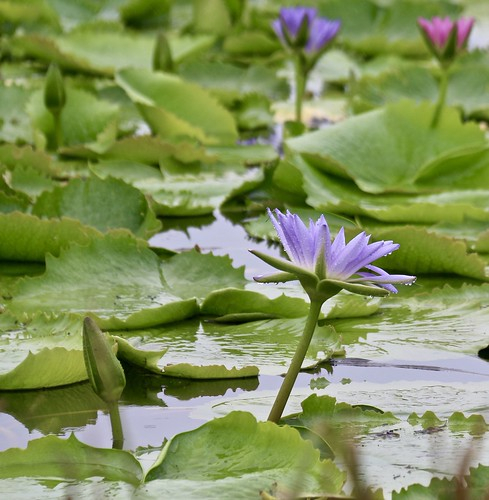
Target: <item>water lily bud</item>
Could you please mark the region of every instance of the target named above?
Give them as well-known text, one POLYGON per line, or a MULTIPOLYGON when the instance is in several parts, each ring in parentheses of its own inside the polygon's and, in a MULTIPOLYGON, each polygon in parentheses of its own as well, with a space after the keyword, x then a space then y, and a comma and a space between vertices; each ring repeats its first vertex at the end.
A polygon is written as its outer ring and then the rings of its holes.
POLYGON ((92 386, 97 395, 107 403, 112 403, 118 401, 121 395, 126 383, 124 371, 113 350, 113 343, 110 342, 108 335, 101 331, 93 319, 86 317, 83 324, 83 348, 85 364, 88 376, 92 386))
POLYGON ((44 92, 44 104, 49 111, 54 114, 59 114, 65 105, 66 103, 66 94, 62 75, 57 63, 51 63, 47 71, 44 92))
POLYGON ((170 46, 166 37, 163 32, 159 32, 156 41, 153 54, 153 70, 158 71, 173 72, 174 66, 173 59, 170 46))

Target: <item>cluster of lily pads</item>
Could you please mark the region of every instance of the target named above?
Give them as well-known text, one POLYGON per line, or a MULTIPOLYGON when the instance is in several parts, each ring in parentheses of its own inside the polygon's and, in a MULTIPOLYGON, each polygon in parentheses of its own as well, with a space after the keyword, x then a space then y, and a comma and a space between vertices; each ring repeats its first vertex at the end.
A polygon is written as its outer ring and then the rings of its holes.
MULTIPOLYGON (((430 351, 466 359, 487 347, 489 234, 489 143, 487 139, 489 51, 471 46, 479 22, 488 22, 478 4, 424 1, 322 0, 296 18, 277 1, 179 0, 106 0, 102 1, 8 0, 0 5, 2 20, 0 102, 0 339, 0 410, 8 413, 11 391, 27 391, 27 400, 43 389, 72 385, 73 392, 89 385, 82 344, 84 318, 108 333, 124 366, 163 377, 184 380, 252 379, 284 373, 303 329, 312 293, 295 282, 277 286, 254 283, 228 257, 191 249, 178 252, 164 247, 165 230, 179 218, 219 215, 240 223, 254 240, 278 240, 265 208, 287 209, 306 220, 324 215, 338 245, 366 231, 374 241, 396 242, 400 248, 377 261, 381 272, 419 277, 416 284, 391 297, 360 296, 343 290, 325 303, 302 367, 316 367, 334 356, 405 359, 409 347, 416 359, 430 351), (459 44, 456 18, 476 19, 461 26, 466 36, 459 44), (430 35, 438 22, 445 32, 441 40, 430 35)), ((213 410, 213 418, 196 430, 167 437, 156 462, 146 469, 135 450, 93 448, 78 441, 49 435, 30 442, 26 450, 13 448, 0 452, 1 490, 13 498, 22 488, 35 498, 70 495, 202 498, 272 498, 345 496, 346 470, 351 474, 359 498, 384 498, 381 490, 372 492, 365 483, 397 490, 395 481, 382 483, 384 463, 374 463, 365 479, 355 465, 376 456, 375 440, 394 435, 404 443, 435 431, 457 446, 467 443, 483 464, 489 464, 489 453, 480 440, 486 430, 482 384, 436 387, 383 384, 381 388, 352 383, 334 385, 321 377, 295 392, 279 425, 265 421, 260 406, 229 412, 226 404, 213 410), (360 445, 352 452, 349 438, 360 445)), ((464 456, 438 470, 455 476, 414 485, 391 494, 395 499, 436 496, 465 489, 476 499, 487 489, 489 467, 458 470, 464 456)), ((385 461, 404 447, 385 441, 385 461)))

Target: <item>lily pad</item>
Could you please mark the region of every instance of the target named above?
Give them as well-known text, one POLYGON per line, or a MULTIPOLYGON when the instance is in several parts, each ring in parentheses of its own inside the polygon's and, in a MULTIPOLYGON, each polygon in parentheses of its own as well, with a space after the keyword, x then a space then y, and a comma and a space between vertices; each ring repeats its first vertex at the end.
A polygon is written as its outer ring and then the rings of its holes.
MULTIPOLYGON (((431 194, 376 194, 366 193, 359 189, 353 182, 335 177, 324 173, 299 157, 294 157, 293 163, 302 175, 303 188, 307 195, 307 203, 320 211, 341 213, 349 215, 365 215, 382 221, 399 222, 414 222, 418 224, 432 224, 443 221, 459 222, 466 218, 471 218, 481 220, 489 220, 488 202, 489 198, 489 191, 484 188, 484 184, 473 189, 445 189, 440 192, 431 194)), ((276 182, 285 189, 291 183, 286 170, 279 173, 280 177, 276 182)), ((462 176, 463 169, 459 170, 462 176)))
MULTIPOLYGON (((406 193, 419 191, 428 172, 436 172, 437 179, 450 174, 452 190, 458 187, 456 182, 471 174, 473 155, 479 154, 488 148, 483 133, 474 123, 461 124, 457 111, 446 108, 436 129, 430 126, 435 107, 427 103, 418 104, 405 100, 358 116, 331 127, 290 139, 286 144, 291 150, 300 153, 317 168, 331 175, 353 180, 361 190, 374 194, 391 192, 406 193)), ((470 188, 477 189, 486 179, 483 166, 476 163, 473 168, 477 170, 470 188)), ((489 164, 489 158, 485 158, 484 166, 489 164)))
POLYGON ((240 165, 221 164, 181 165, 171 168, 162 167, 162 172, 146 165, 122 161, 102 162, 92 167, 93 171, 98 175, 102 177, 110 176, 123 179, 151 197, 154 211, 159 215, 172 216, 186 216, 210 214, 230 198, 238 194, 248 192, 260 183, 263 178, 263 172, 260 168, 249 169, 240 165))
POLYGON ((310 442, 302 440, 298 432, 290 427, 279 427, 271 423, 257 422, 251 414, 243 412, 234 412, 225 417, 208 422, 196 430, 178 435, 168 442, 154 466, 146 475, 147 492, 158 491, 169 496, 185 489, 187 498, 213 498, 227 496, 235 498, 247 498, 258 497, 261 491, 272 493, 277 490, 293 490, 297 496, 302 493, 315 494, 339 494, 344 481, 344 474, 329 460, 322 461, 310 442))
POLYGON ((21 477, 26 476, 61 481, 66 478, 83 479, 98 476, 114 481, 123 481, 136 485, 140 483, 143 473, 139 462, 129 453, 121 450, 99 449, 83 444, 73 435, 66 440, 55 436, 47 436, 30 442, 25 450, 13 448, 0 453, 0 477, 5 478, 21 477))
POLYGON ((159 73, 154 73, 148 70, 127 68, 116 73, 116 82, 126 91, 129 96, 138 106, 143 116, 155 133, 163 137, 177 138, 183 136, 193 137, 206 144, 227 144, 234 143, 237 138, 236 128, 232 115, 221 106, 205 90, 174 75, 159 73))
POLYGON ((87 246, 74 245, 61 252, 59 259, 48 255, 46 259, 46 271, 43 276, 25 279, 19 283, 17 292, 8 309, 20 316, 30 316, 37 311, 53 313, 70 312, 93 316, 101 329, 136 328, 147 327, 167 322, 177 321, 196 314, 198 309, 195 299, 182 299, 174 294, 161 276, 159 258, 141 241, 124 232, 109 234, 103 238, 93 238, 87 246))
POLYGON ((37 200, 32 209, 33 214, 43 218, 57 218, 68 217, 79 220, 84 224, 94 227, 103 232, 114 228, 126 228, 142 238, 148 238, 160 230, 161 225, 150 208, 144 195, 137 189, 119 180, 111 178, 103 180, 96 177, 85 179, 74 179, 64 186, 56 188, 52 191, 43 193, 37 200))

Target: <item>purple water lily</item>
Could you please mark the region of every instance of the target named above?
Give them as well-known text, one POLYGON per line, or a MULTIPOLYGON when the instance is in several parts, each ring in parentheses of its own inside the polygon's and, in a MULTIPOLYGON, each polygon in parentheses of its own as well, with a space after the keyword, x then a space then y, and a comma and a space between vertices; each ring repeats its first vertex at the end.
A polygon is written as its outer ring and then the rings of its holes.
MULTIPOLYGON (((274 263, 268 258, 268 262, 286 273, 281 276, 286 282, 296 274, 303 276, 314 275, 319 282, 325 280, 329 283, 334 283, 342 288, 361 293, 369 291, 362 287, 358 288, 356 284, 370 287, 380 287, 390 292, 397 293, 394 284, 412 284, 416 278, 408 275, 393 275, 389 274, 379 267, 371 265, 372 262, 397 250, 400 245, 389 241, 380 241, 369 244, 370 236, 363 232, 354 237, 350 242, 346 243, 343 227, 332 242, 328 225, 323 215, 314 223, 311 219, 308 228, 298 216, 287 211, 285 215, 276 208, 275 215, 268 209, 270 219, 290 260, 272 258, 274 263)), ((258 277, 258 281, 269 281, 266 277, 258 277)), ((272 278, 280 278, 280 275, 276 275, 272 278)))
POLYGON ((330 20, 326 18, 319 17, 316 8, 300 7, 290 7, 280 9, 279 18, 272 23, 272 27, 279 38, 284 45, 293 48, 304 48, 307 53, 320 52, 336 36, 340 28, 341 24, 339 20, 330 20))
POLYGON ((423 18, 418 18, 418 23, 427 44, 437 58, 441 60, 452 59, 455 55, 466 47, 469 37, 475 21, 474 18, 463 18, 453 21, 448 17, 442 18, 438 17, 434 17, 430 20, 423 18))

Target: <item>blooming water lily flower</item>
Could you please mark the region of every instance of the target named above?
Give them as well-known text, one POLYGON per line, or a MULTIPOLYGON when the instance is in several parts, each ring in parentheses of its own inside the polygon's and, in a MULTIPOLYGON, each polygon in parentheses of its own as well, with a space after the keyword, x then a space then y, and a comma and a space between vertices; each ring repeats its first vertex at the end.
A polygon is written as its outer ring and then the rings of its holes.
POLYGON ((295 71, 296 111, 296 120, 301 121, 302 100, 308 75, 338 33, 341 25, 340 20, 331 20, 318 16, 317 9, 308 7, 287 7, 280 10, 279 17, 272 24, 273 29, 283 45, 292 53, 295 71))
POLYGON ((285 215, 277 209, 273 212, 268 209, 270 219, 290 260, 273 257, 256 251, 251 252, 282 272, 267 276, 255 277, 258 282, 282 282, 298 279, 310 296, 319 297, 323 295, 327 298, 343 289, 366 295, 385 295, 389 292, 398 292, 394 285, 401 284, 412 284, 416 278, 408 275, 389 274, 379 267, 372 265, 372 262, 397 250, 400 245, 389 241, 369 242, 370 236, 363 232, 359 234, 349 242, 345 241, 344 228, 341 228, 336 238, 332 242, 329 227, 323 214, 316 222, 310 220, 308 228, 298 216, 287 211, 285 215))
POLYGON ((272 23, 272 27, 279 38, 284 45, 291 48, 304 48, 309 53, 321 51, 332 41, 339 31, 341 24, 339 20, 331 20, 318 16, 316 8, 300 7, 290 7, 280 9, 279 18, 272 23))
POLYGON ((463 18, 453 21, 448 17, 442 18, 438 17, 434 17, 430 20, 423 18, 418 18, 418 24, 425 40, 432 53, 442 62, 449 63, 467 46, 468 39, 474 24, 474 18, 463 18))
POLYGON ((268 214, 290 260, 270 256, 257 251, 251 252, 282 272, 254 279, 261 282, 282 282, 298 279, 310 298, 310 306, 303 333, 269 415, 268 421, 279 422, 300 370, 314 333, 320 314, 322 305, 325 301, 344 289, 365 295, 386 295, 390 292, 398 292, 393 284, 412 284, 415 280, 414 276, 389 274, 379 267, 372 265, 373 261, 398 249, 399 245, 389 241, 369 242, 370 236, 362 232, 346 244, 343 227, 332 242, 329 227, 323 214, 316 222, 310 220, 308 228, 298 216, 287 211, 285 215, 277 209, 273 212, 268 208, 268 214))

